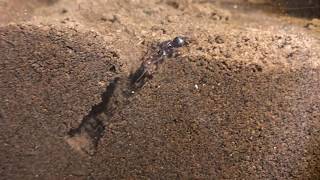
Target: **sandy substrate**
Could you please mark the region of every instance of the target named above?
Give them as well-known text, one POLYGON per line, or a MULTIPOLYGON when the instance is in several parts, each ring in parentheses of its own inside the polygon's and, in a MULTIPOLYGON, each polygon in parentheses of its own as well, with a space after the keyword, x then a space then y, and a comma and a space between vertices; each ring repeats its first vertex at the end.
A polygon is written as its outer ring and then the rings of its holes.
POLYGON ((113 1, 100 0, 90 1, 83 0, 35 1, 0 1, 0 12, 5 15, 0 18, 0 179, 142 179, 320 179, 320 40, 318 19, 302 19, 286 17, 256 8, 261 3, 254 3, 255 10, 241 4, 228 1, 219 2, 178 0, 156 1, 127 0, 113 1), (114 93, 111 101, 112 115, 99 117, 104 126, 104 131, 96 146, 92 147, 90 137, 84 136, 70 137, 70 130, 78 127, 97 104, 104 105, 104 94, 114 78, 125 78, 134 72, 152 50, 151 46, 156 43, 171 39, 179 35, 190 37, 190 44, 177 50, 177 55, 165 61, 150 80, 132 96, 127 97, 114 93), (88 147, 95 149, 93 153, 82 151, 88 147))

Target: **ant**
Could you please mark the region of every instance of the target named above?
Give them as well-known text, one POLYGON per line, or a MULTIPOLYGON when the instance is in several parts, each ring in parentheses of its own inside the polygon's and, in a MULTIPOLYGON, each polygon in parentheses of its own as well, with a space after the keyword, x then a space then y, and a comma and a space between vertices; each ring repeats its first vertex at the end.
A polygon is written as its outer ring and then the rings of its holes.
POLYGON ((174 53, 174 49, 176 49, 184 46, 188 44, 188 41, 186 37, 177 36, 172 40, 171 40, 160 43, 159 47, 159 51, 155 55, 143 62, 142 63, 138 69, 132 76, 131 81, 131 85, 134 87, 138 88, 143 86, 146 81, 146 78, 150 79, 156 70, 157 70, 159 65, 163 63, 167 58, 171 58, 174 53))

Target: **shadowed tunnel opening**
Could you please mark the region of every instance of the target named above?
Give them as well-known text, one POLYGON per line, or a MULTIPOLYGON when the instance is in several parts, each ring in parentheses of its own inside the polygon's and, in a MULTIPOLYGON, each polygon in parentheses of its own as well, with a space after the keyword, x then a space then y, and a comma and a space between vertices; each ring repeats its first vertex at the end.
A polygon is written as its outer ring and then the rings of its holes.
POLYGON ((96 147, 98 142, 102 136, 105 129, 103 122, 103 120, 99 119, 99 115, 103 113, 108 114, 108 105, 112 96, 113 96, 115 89, 116 89, 119 78, 114 78, 116 79, 112 80, 106 90, 101 96, 102 102, 92 107, 91 111, 84 117, 78 128, 72 129, 68 132, 69 137, 74 137, 76 134, 87 133, 89 136, 93 141, 94 146, 96 147))

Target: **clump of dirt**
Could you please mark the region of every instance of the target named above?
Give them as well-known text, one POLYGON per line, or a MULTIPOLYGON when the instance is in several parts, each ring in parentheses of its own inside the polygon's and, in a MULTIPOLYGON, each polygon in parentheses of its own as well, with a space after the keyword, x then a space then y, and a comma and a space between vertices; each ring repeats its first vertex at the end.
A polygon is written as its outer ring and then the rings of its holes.
POLYGON ((1 122, 0 145, 0 177, 4 179, 40 178, 67 179, 102 179, 106 178, 143 179, 175 178, 216 179, 317 179, 320 175, 320 138, 320 98, 319 39, 316 32, 284 17, 255 10, 243 12, 240 2, 221 2, 180 0, 156 1, 111 0, 79 1, 60 0, 54 3, 45 3, 29 11, 28 23, 17 20, 8 25, 15 17, 8 19, 0 29, 0 97, 0 116, 1 122), (112 116, 102 113, 98 121, 92 121, 90 112, 107 110, 109 91, 116 79, 127 77, 137 69, 153 50, 153 43, 166 41, 180 35, 190 38, 190 44, 177 50, 175 55, 163 62, 155 74, 130 96, 123 97, 121 88, 112 94, 112 116), (93 132, 83 134, 78 131, 93 132))

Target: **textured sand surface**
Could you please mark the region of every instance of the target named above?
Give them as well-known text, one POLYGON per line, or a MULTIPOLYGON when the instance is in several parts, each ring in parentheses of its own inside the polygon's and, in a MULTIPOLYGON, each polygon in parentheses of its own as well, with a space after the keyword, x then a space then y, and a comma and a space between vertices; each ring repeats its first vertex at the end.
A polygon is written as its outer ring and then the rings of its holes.
POLYGON ((318 19, 309 20, 287 17, 256 9, 261 3, 254 2, 253 10, 239 2, 222 1, 152 0, 148 1, 136 0, 102 0, 88 1, 84 0, 34 1, 0 1, 0 12, 5 15, 0 18, 0 179, 117 179, 320 179, 320 41, 318 19), (165 61, 153 77, 138 92, 124 100, 120 98, 111 101, 114 108, 112 115, 99 117, 106 128, 92 156, 80 150, 91 145, 86 136, 78 136, 71 140, 67 138, 69 130, 77 127, 94 106, 102 102, 102 97, 112 80, 118 77, 128 77, 152 49, 151 44, 171 39, 179 35, 187 36, 192 40, 189 45, 178 50, 178 55, 165 61))

